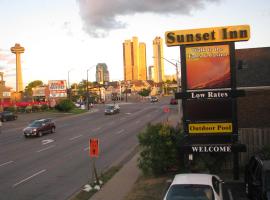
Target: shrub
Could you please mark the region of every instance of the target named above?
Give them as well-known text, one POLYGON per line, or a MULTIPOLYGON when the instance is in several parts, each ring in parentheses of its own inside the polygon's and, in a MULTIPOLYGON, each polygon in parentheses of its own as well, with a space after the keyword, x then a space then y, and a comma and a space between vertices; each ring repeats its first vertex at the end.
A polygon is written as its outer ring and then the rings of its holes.
POLYGON ((12 106, 4 108, 5 111, 16 112, 17 111, 17 107, 15 106, 12 106))
POLYGON ((72 101, 68 99, 63 99, 65 100, 61 100, 55 107, 55 109, 57 109, 59 111, 64 112, 68 112, 74 108, 75 107, 72 101))
POLYGON ((139 142, 141 149, 138 166, 142 170, 144 174, 150 174, 159 175, 169 171, 179 165, 179 159, 178 150, 177 150, 179 146, 178 142, 181 140, 182 136, 179 129, 177 129, 165 124, 159 123, 154 125, 148 124, 146 129, 138 135, 139 142))
POLYGON ((42 104, 41 109, 43 111, 48 110, 49 106, 46 104, 42 104))

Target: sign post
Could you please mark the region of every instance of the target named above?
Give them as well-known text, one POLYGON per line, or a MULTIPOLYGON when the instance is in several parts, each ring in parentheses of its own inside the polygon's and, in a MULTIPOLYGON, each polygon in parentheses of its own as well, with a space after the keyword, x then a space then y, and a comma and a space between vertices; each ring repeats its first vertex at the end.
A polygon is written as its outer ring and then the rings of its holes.
POLYGON ((99 185, 99 180, 98 176, 95 162, 99 155, 99 139, 95 138, 93 138, 89 140, 89 155, 93 162, 92 163, 92 180, 94 176, 95 178, 95 179, 98 185, 99 185))
POLYGON ((167 46, 180 46, 181 60, 181 81, 182 91, 175 94, 175 99, 182 99, 183 119, 184 134, 186 141, 183 148, 187 154, 194 153, 218 153, 225 152, 233 154, 234 172, 234 179, 239 179, 239 172, 238 153, 245 151, 244 145, 238 143, 237 105, 236 97, 243 96, 243 92, 236 89, 235 47, 234 42, 239 41, 247 41, 250 37, 250 27, 246 25, 234 26, 206 28, 186 30, 168 31, 165 34, 166 42, 167 46))

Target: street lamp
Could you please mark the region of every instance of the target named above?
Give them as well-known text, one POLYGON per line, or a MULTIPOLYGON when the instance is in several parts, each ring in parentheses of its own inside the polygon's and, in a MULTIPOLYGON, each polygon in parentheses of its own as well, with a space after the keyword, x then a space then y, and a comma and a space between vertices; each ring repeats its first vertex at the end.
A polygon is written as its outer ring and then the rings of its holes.
POLYGON ((87 109, 89 110, 90 109, 89 104, 89 87, 88 78, 88 74, 89 70, 91 70, 94 66, 95 68, 95 65, 93 66, 88 69, 87 70, 87 81, 86 85, 87 89, 87 109))
POLYGON ((71 68, 68 72, 68 96, 70 101, 71 97, 71 93, 70 86, 70 81, 69 77, 70 71, 74 70, 72 69, 71 68))

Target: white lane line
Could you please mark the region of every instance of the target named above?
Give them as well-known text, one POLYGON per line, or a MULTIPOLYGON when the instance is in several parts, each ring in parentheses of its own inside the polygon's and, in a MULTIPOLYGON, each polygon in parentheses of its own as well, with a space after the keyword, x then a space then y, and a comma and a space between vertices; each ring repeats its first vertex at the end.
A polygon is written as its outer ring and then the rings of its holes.
POLYGON ((42 170, 36 173, 29 177, 22 180, 17 183, 14 184, 13 187, 14 188, 23 183, 31 179, 40 174, 45 172, 47 170, 45 169, 42 170))
POLYGON ((69 139, 70 140, 74 140, 79 138, 83 136, 84 135, 78 135, 69 139))
POLYGON ((1 164, 0 163, 0 167, 13 163, 15 161, 8 161, 8 162, 1 164))
POLYGON ((83 151, 87 151, 91 148, 87 147, 83 149, 85 150, 83 151))
POLYGON ((131 115, 133 113, 126 113, 127 115, 131 115))
POLYGON ((233 198, 232 193, 230 189, 228 189, 229 199, 232 200, 233 200, 233 198))
POLYGON ((135 122, 136 124, 140 123, 140 120, 139 120, 135 122))
POLYGON ((52 146, 49 146, 43 149, 41 149, 35 152, 40 153, 41 152, 52 148, 56 146, 54 145, 50 145, 52 146))
POLYGON ((101 127, 97 127, 99 128, 93 129, 93 131, 97 131, 101 129, 101 127))
POLYGON ((117 132, 116 133, 116 134, 120 134, 125 131, 124 130, 124 129, 122 129, 117 132))

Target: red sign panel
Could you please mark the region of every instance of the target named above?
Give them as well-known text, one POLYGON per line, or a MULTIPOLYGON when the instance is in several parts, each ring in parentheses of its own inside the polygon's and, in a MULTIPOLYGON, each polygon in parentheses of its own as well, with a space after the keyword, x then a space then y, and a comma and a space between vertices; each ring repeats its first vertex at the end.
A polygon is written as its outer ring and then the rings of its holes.
POLYGON ((90 147, 89 149, 90 157, 98 157, 99 151, 99 140, 95 138, 93 138, 89 140, 89 147, 90 147))
POLYGON ((164 107, 163 110, 165 113, 169 113, 170 111, 170 109, 168 107, 164 107))

